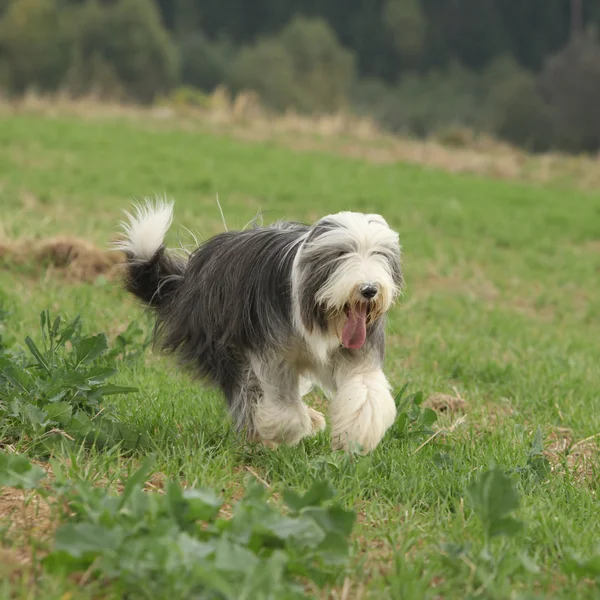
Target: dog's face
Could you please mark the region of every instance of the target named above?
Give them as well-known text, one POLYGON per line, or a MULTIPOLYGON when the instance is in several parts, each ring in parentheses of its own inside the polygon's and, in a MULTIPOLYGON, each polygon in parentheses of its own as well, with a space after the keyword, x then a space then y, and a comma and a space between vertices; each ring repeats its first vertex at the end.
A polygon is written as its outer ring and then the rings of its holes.
POLYGON ((398 234, 389 228, 385 220, 379 215, 348 212, 342 212, 322 219, 313 225, 297 255, 294 278, 294 286, 298 300, 302 324, 310 334, 316 329, 324 333, 334 333, 346 348, 359 349, 366 340, 367 326, 387 312, 400 292, 403 283, 400 259, 400 248, 398 234))

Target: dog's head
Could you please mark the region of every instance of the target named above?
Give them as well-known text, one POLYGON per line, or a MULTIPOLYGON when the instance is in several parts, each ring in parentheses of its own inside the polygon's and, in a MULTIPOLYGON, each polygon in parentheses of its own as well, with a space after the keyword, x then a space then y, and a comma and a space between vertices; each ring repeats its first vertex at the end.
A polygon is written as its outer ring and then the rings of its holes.
POLYGON ((299 307, 299 316, 307 332, 334 333, 346 348, 358 349, 365 343, 368 326, 388 311, 401 290, 403 281, 400 259, 399 237, 380 215, 349 212, 343 212, 323 218, 313 225, 298 252, 295 265, 294 288, 299 307))

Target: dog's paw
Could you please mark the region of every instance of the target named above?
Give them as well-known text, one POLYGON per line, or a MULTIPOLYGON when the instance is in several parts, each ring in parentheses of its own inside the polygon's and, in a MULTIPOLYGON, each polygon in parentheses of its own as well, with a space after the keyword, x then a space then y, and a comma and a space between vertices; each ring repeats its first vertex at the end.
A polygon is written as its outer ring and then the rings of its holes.
POLYGON ((332 408, 332 446, 334 450, 354 451, 359 450, 365 454, 375 449, 396 418, 396 407, 392 397, 380 376, 370 379, 365 377, 348 383, 339 390, 334 400, 332 408))
POLYGON ((393 424, 395 418, 385 419, 380 415, 373 416, 372 411, 369 407, 365 405, 356 417, 356 421, 351 427, 334 429, 332 433, 332 450, 343 450, 347 452, 358 452, 366 454, 374 450, 378 445, 391 425, 393 424))
POLYGON ((314 434, 324 430, 326 426, 326 422, 325 418, 323 414, 308 406, 308 411, 311 422, 311 433, 314 434))

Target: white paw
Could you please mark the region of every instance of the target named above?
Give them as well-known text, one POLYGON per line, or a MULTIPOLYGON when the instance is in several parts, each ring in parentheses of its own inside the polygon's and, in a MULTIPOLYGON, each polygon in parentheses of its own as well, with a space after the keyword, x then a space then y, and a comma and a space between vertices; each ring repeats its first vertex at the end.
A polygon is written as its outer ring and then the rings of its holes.
POLYGON ((324 430, 326 427, 326 421, 323 414, 308 406, 308 410, 312 426, 312 429, 311 433, 314 434, 324 430))
POLYGON ((364 454, 373 450, 379 443, 396 418, 396 407, 383 373, 376 373, 368 376, 357 376, 350 379, 339 389, 332 404, 332 449, 355 450, 359 445, 364 454))
POLYGON ((295 445, 304 437, 312 433, 312 420, 307 406, 302 403, 287 403, 263 397, 256 407, 254 417, 254 426, 259 440, 280 444, 295 445))

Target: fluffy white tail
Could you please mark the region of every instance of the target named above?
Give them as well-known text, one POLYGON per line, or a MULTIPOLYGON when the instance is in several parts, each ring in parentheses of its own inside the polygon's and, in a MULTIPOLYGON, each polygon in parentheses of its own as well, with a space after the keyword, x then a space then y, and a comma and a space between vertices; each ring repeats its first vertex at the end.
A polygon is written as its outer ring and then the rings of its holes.
POLYGON ((130 257, 137 260, 150 261, 163 245, 164 238, 172 222, 173 216, 173 201, 164 199, 157 199, 153 202, 147 198, 142 204, 135 204, 133 214, 126 211, 127 221, 120 222, 125 238, 114 243, 112 247, 125 253, 130 257))

